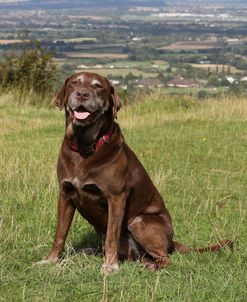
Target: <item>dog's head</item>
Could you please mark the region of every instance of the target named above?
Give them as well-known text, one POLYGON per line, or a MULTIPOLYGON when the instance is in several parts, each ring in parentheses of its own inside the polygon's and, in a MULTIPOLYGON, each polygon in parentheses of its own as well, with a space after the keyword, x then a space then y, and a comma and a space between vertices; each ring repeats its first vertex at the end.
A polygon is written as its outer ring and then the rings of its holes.
POLYGON ((117 111, 121 108, 120 98, 117 96, 113 87, 107 79, 95 73, 83 72, 81 73, 74 74, 66 79, 64 84, 55 97, 55 103, 61 110, 64 106, 67 113, 73 124, 85 126, 90 125, 106 112, 111 112, 114 118, 117 118, 117 111))

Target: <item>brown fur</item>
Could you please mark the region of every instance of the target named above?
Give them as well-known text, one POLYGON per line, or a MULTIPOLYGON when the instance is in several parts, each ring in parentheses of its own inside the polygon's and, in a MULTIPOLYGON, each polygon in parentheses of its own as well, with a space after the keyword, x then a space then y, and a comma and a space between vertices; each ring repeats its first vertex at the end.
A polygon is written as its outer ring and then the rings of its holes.
MULTIPOLYGON (((136 156, 126 143, 119 127, 114 120, 121 105, 119 97, 115 93, 114 89, 106 79, 96 74, 90 73, 81 73, 73 75, 66 80, 63 86, 56 96, 55 103, 61 109, 65 107, 66 117, 66 131, 60 152, 57 167, 57 171, 60 190, 58 204, 58 220, 55 238, 52 248, 45 261, 50 262, 57 262, 63 249, 68 231, 76 209, 94 227, 96 231, 104 240, 104 258, 103 272, 107 273, 118 270, 118 259, 136 260, 140 259, 145 267, 152 270, 169 265, 171 261, 168 255, 176 250, 187 253, 193 250, 173 240, 173 230, 171 217, 164 204, 162 197, 152 182, 149 176, 136 156), (102 113, 93 124, 82 126, 77 124, 69 107, 74 102, 78 106, 82 105, 88 108, 94 103, 96 107, 102 109, 102 113), (112 129, 110 142, 102 146, 99 150, 87 155, 71 150, 69 142, 75 139, 79 149, 91 144, 105 133, 112 129), (95 79, 101 83, 101 88, 90 85, 95 79), (75 93, 82 96, 76 98, 75 93)), ((204 248, 195 249, 196 252, 216 251, 225 246, 232 246, 232 241, 227 240, 204 248)))

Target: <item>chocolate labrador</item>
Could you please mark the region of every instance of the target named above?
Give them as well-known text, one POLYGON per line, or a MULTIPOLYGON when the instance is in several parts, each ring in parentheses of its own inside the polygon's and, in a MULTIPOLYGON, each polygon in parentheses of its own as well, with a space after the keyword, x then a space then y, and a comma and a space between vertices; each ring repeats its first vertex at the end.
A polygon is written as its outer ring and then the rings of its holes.
MULTIPOLYGON (((191 249, 173 240, 173 230, 171 217, 164 204, 162 197, 152 182, 149 176, 136 156, 126 143, 119 127, 115 120, 121 105, 119 98, 116 94, 113 87, 107 79, 94 73, 83 72, 75 74, 67 78, 63 86, 56 96, 55 103, 61 109, 65 108, 66 122, 66 130, 58 159, 57 170, 59 184, 58 217, 55 239, 49 255, 45 258, 44 262, 58 262, 76 209, 94 227, 96 231, 104 240, 104 257, 103 272, 106 274, 110 272, 118 271, 118 259, 135 260, 139 259, 145 267, 151 270, 167 266, 171 263, 169 254, 176 250, 186 253, 191 251, 191 249)), ((215 251, 224 246, 232 246, 232 240, 227 240, 204 248, 195 249, 199 252, 215 251)))

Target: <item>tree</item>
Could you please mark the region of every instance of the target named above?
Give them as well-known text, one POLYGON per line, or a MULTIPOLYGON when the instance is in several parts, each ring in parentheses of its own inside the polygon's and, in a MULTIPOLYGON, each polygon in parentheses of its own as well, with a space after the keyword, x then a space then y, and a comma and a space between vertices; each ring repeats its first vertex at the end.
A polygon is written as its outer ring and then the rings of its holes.
POLYGON ((6 57, 5 61, 0 63, 0 87, 2 91, 9 89, 17 89, 22 92, 26 92, 33 91, 38 94, 44 95, 51 91, 54 83, 56 79, 57 71, 56 65, 53 63, 52 58, 53 58, 52 54, 46 51, 41 47, 39 43, 35 43, 32 48, 24 49, 20 55, 12 54, 6 57))
POLYGON ((135 80, 139 78, 140 77, 133 75, 130 71, 125 77, 125 81, 124 79, 125 84, 129 84, 135 80))
POLYGON ((219 86, 220 82, 219 83, 219 79, 217 75, 210 75, 208 78, 208 85, 215 87, 219 86))
POLYGON ((199 90, 197 94, 198 99, 203 100, 207 98, 208 96, 208 92, 205 90, 199 90))

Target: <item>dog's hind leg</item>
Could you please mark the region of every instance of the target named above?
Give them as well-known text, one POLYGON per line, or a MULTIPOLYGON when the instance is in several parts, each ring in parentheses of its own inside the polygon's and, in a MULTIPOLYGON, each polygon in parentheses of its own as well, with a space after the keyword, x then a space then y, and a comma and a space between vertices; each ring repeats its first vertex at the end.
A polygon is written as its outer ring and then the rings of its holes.
POLYGON ((162 215, 157 214, 145 214, 136 217, 130 224, 128 228, 132 234, 135 240, 141 245, 148 255, 152 256, 155 261, 157 268, 161 268, 170 265, 171 261, 168 255, 168 253, 171 247, 172 242, 167 234, 171 233, 166 229, 166 224, 162 215))
POLYGON ((151 271, 155 271, 157 269, 157 265, 153 258, 149 255, 146 252, 142 246, 135 240, 133 236, 129 230, 124 230, 121 235, 119 247, 118 254, 119 259, 123 260, 134 261, 138 260, 144 268, 145 268, 151 271))

